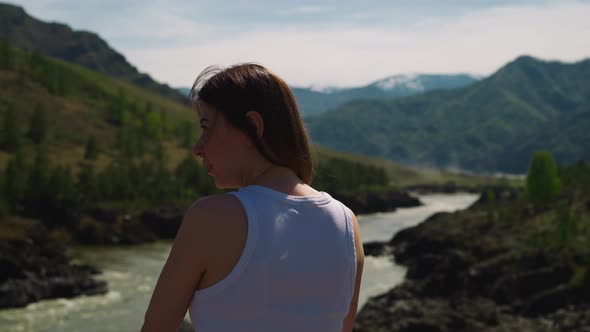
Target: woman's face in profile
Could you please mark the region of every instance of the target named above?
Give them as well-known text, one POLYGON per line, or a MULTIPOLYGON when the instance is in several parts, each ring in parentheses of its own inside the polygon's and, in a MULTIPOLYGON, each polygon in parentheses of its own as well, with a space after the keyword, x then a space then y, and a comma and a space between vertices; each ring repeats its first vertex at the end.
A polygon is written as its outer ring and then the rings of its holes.
POLYGON ((197 111, 200 117, 201 136, 193 149, 193 154, 202 159, 203 164, 206 168, 209 175, 213 177, 218 188, 235 188, 240 187, 241 171, 243 169, 244 155, 247 151, 247 145, 248 139, 244 133, 230 124, 225 117, 225 116, 203 101, 200 101, 197 106, 197 111))

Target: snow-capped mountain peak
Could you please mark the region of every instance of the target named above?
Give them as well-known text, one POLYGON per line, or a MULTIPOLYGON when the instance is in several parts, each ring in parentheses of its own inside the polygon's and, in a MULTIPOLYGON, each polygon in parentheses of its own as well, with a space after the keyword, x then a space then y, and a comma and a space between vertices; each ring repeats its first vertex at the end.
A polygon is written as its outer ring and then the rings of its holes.
POLYGON ((343 88, 336 87, 327 85, 317 84, 313 84, 309 86, 308 89, 312 91, 317 92, 328 94, 336 92, 342 90, 343 88))
POLYGON ((378 81, 374 83, 376 86, 385 91, 400 88, 404 88, 418 92, 424 91, 425 89, 419 74, 411 73, 410 74, 394 75, 378 81))

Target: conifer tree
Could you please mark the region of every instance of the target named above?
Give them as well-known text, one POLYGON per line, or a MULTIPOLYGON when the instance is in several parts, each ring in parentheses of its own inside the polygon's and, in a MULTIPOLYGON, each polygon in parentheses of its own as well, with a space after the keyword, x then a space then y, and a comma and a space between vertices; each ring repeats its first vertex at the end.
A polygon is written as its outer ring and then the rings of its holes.
POLYGON ((89 163, 82 163, 79 171, 77 177, 76 188, 81 198, 82 203, 86 205, 91 203, 94 200, 98 199, 99 190, 96 175, 95 176, 93 165, 89 163))
POLYGON ((9 105, 7 110, 4 112, 3 117, 2 130, 0 138, 0 144, 3 149, 10 152, 14 152, 18 150, 21 145, 21 141, 20 124, 18 120, 18 116, 16 111, 12 105, 9 105))
POLYGON ((168 113, 164 110, 160 110, 159 115, 160 113, 160 133, 162 136, 162 138, 167 138, 170 132, 170 123, 168 119, 168 113))
POLYGON ((43 143, 46 139, 47 135, 47 122, 45 110, 41 104, 37 104, 31 118, 28 135, 35 144, 39 145, 43 143))
POLYGON ((154 145, 153 150, 153 155, 156 161, 156 165, 161 168, 165 168, 166 162, 166 156, 165 149, 161 141, 157 141, 154 145))
POLYGON ((42 217, 46 210, 46 207, 48 203, 49 187, 49 179, 51 172, 51 164, 47 156, 42 148, 39 148, 32 163, 26 187, 26 191, 23 203, 26 214, 35 217, 42 217))
POLYGON ((25 86, 27 75, 24 64, 16 67, 16 85, 21 88, 22 88, 25 86))
POLYGON ((33 52, 30 57, 30 67, 32 72, 32 76, 41 82, 45 82, 45 81, 49 75, 49 67, 48 63, 39 52, 33 52))
POLYGON ((61 65, 55 67, 54 79, 55 89, 55 93, 59 96, 65 96, 67 95, 69 91, 69 87, 67 75, 69 74, 67 69, 61 66, 61 65))
POLYGON ((189 121, 185 120, 178 125, 175 131, 176 135, 179 140, 182 147, 192 148, 196 142, 196 135, 195 126, 189 121))
POLYGON ((174 173, 175 178, 178 184, 177 183, 182 198, 187 198, 194 199, 195 195, 200 196, 208 195, 214 193, 216 189, 213 181, 207 173, 206 169, 203 165, 199 163, 197 158, 193 154, 188 154, 177 166, 174 173))
MULTIPOLYGON (((9 214, 10 212, 10 208, 8 204, 7 200, 3 192, 0 192, 0 217, 3 217, 9 214)), ((0 184, 0 188, 2 188, 3 184, 1 182, 0 184)), ((2 218, 0 218, 0 223, 2 220, 2 218)))
POLYGON ((13 58, 12 51, 9 44, 5 39, 1 38, 0 39, 0 69, 11 69, 13 66, 13 58))
POLYGON ((28 164, 22 151, 18 150, 13 158, 6 164, 4 171, 4 179, 2 187, 5 203, 9 212, 18 214, 22 212, 22 205, 25 194, 26 194, 28 178, 28 164))
POLYGON ((198 175, 197 169, 199 165, 196 158, 189 154, 177 165, 174 175, 178 183, 178 188, 180 188, 179 193, 182 198, 189 198, 197 193, 200 183, 199 173, 198 175))
POLYGON ((151 101, 147 101, 149 102, 146 102, 145 109, 143 115, 151 113, 153 110, 153 105, 151 101))
POLYGON ((143 136, 148 138, 155 139, 162 139, 162 121, 160 113, 152 111, 144 116, 142 123, 142 132, 143 136))
POLYGON ((126 108, 126 96, 123 90, 121 88, 118 92, 117 96, 112 99, 107 109, 107 121, 115 125, 121 126, 126 124, 129 119, 129 115, 126 108))
POLYGON ((87 141, 85 148, 85 151, 84 158, 88 160, 96 160, 98 156, 99 151, 98 146, 96 140, 94 136, 90 136, 87 141))
POLYGON ((86 88, 86 91, 88 95, 91 99, 100 99, 104 98, 104 92, 100 86, 97 83, 93 82, 88 84, 86 88))
POLYGON ((76 184, 69 168, 58 165, 53 169, 49 178, 47 189, 48 196, 45 203, 46 213, 42 216, 40 216, 48 227, 59 226, 73 227, 77 221, 78 212, 80 207, 78 193, 76 189, 76 184))

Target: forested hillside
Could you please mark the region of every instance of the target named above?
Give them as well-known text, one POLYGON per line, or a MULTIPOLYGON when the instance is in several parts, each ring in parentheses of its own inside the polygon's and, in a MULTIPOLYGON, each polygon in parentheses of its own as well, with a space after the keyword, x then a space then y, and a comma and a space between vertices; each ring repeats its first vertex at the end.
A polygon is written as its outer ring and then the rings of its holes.
POLYGON ((508 64, 486 79, 461 89, 431 92, 416 96, 393 100, 381 99, 354 101, 323 114, 308 118, 307 123, 313 139, 318 143, 331 148, 379 156, 407 164, 456 168, 478 171, 522 173, 526 172, 530 158, 534 151, 542 149, 550 151, 560 164, 570 164, 580 159, 590 159, 590 67, 590 59, 570 64, 543 61, 527 56, 523 56, 508 64))
POLYGON ((187 102, 180 93, 166 85, 156 82, 148 75, 140 72, 126 60, 124 56, 111 48, 106 41, 93 32, 73 30, 65 24, 57 23, 46 23, 28 15, 23 8, 8 4, 0 3, 0 38, 4 38, 13 45, 20 48, 78 64, 90 69, 98 71, 119 79, 138 85, 173 99, 181 103, 187 102))
MULTIPOLYGON (((51 229, 100 242, 96 237, 104 227, 114 227, 93 219, 105 217, 105 211, 138 211, 163 207, 185 207, 199 197, 217 192, 205 169, 191 153, 191 148, 199 134, 196 114, 187 106, 127 83, 79 66, 18 49, 0 39, 0 166, 0 216, 16 216, 41 220, 51 229)), ((314 147, 316 163, 316 177, 313 183, 318 189, 349 195, 375 191, 392 190, 397 176, 420 181, 422 173, 395 166, 401 172, 394 174, 383 167, 393 163, 383 164, 354 155, 343 155, 314 147)), ((121 222, 113 232, 124 234, 121 222)))
POLYGON ((81 67, 11 47, 3 41, 0 45, 0 108, 1 112, 0 165, 4 170, 3 182, 5 213, 29 213, 43 215, 43 209, 30 207, 37 202, 46 206, 51 199, 62 200, 54 203, 70 213, 76 214, 76 207, 84 202, 94 204, 169 204, 210 191, 212 185, 189 149, 196 140, 195 114, 186 106, 99 73, 87 70, 81 67))

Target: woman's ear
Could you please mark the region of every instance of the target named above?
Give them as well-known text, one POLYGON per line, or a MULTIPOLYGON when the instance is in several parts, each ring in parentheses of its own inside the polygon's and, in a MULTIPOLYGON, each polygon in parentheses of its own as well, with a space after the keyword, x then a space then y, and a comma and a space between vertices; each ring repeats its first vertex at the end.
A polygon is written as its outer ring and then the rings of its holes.
POLYGON ((262 138, 264 130, 264 122, 259 112, 255 111, 248 111, 246 114, 247 120, 251 122, 254 127, 255 128, 257 137, 260 139, 262 138))

